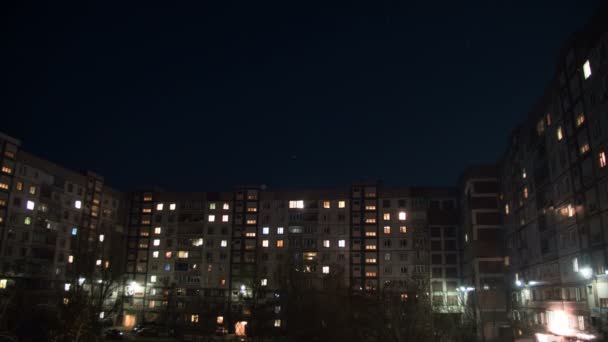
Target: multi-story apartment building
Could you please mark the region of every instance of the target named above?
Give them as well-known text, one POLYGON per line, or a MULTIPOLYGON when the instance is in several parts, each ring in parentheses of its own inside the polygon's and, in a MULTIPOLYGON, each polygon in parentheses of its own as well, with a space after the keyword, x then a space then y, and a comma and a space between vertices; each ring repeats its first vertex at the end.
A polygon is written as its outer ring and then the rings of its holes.
POLYGON ((125 305, 125 325, 132 325, 141 321, 168 320, 187 329, 213 331, 219 329, 235 330, 240 333, 253 329, 252 319, 257 330, 284 332, 287 326, 281 296, 286 290, 290 271, 305 274, 303 286, 323 288, 329 281, 341 283, 346 291, 377 293, 383 291, 404 292, 410 281, 429 290, 437 310, 444 312, 460 312, 462 308, 457 299, 460 274, 460 234, 457 191, 450 188, 405 188, 387 187, 376 184, 358 184, 349 188, 317 190, 271 191, 262 186, 238 187, 233 192, 211 193, 170 193, 157 190, 133 193, 130 200, 127 255, 128 299, 125 305))
POLYGON ((505 232, 508 273, 507 284, 511 289, 510 316, 517 327, 516 334, 536 333, 587 338, 602 329, 606 322, 608 302, 606 243, 608 239, 608 183, 606 177, 608 126, 608 12, 603 10, 582 31, 574 35, 564 46, 557 62, 555 77, 523 123, 514 130, 507 150, 502 160, 500 174, 502 181, 502 208, 505 232))
POLYGON ((32 288, 41 293, 67 290, 77 282, 91 284, 104 273, 104 281, 119 281, 122 274, 122 265, 124 258, 123 215, 122 211, 123 194, 104 185, 103 178, 91 172, 81 173, 72 171, 40 158, 20 149, 20 142, 5 135, 0 135, 0 144, 2 155, 0 162, 2 166, 0 178, 0 268, 0 287, 4 288, 14 282, 20 288, 32 288))
POLYGON ((492 165, 469 167, 462 175, 461 182, 463 240, 464 238, 462 286, 459 293, 466 304, 465 316, 471 316, 477 327, 478 340, 485 341, 503 340, 511 335, 511 329, 508 323, 507 308, 507 295, 504 276, 504 238, 499 198, 500 192, 500 184, 497 167, 492 165))

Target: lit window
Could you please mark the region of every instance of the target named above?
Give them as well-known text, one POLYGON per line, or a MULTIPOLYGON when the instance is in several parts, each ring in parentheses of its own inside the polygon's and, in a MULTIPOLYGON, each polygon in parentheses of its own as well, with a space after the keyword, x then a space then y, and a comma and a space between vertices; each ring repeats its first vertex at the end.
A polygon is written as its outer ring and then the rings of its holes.
POLYGON ((327 209, 331 207, 331 205, 330 201, 324 201, 323 204, 323 208, 326 208, 327 209))
POLYGON ((580 147, 580 150, 581 154, 586 154, 590 149, 590 147, 588 143, 586 143, 580 147))
POLYGON ((338 203, 338 207, 341 208, 345 208, 345 203, 347 202, 343 201, 339 201, 338 203))
POLYGON ((229 220, 229 215, 222 215, 222 222, 228 222, 229 220))
POLYGON ((576 118, 576 127, 578 127, 582 125, 585 121, 585 117, 583 113, 580 113, 576 118))
POLYGON ((376 232, 374 231, 367 231, 366 233, 365 231, 365 236, 372 237, 376 236, 376 232))
POLYGON ((256 237, 256 233, 254 232, 248 232, 244 235, 247 237, 256 237))
MULTIPOLYGON (((281 327, 281 320, 279 319, 275 319, 274 322, 274 327, 281 327)), ((583 316, 578 316, 581 317, 583 316)))
POLYGON ((165 264, 164 270, 166 271, 170 271, 171 269, 171 265, 169 264, 165 264))
POLYGON ((552 114, 548 113, 547 112, 546 117, 547 126, 550 126, 551 124, 551 115, 552 114))
POLYGON ((400 233, 407 233, 407 227, 405 226, 400 226, 400 233))
POLYGON ((599 153, 599 162, 600 168, 601 168, 605 167, 607 163, 606 156, 605 152, 603 151, 599 153))
POLYGON ((221 240, 220 246, 223 247, 227 247, 227 240, 221 240))
POLYGON ((588 59, 583 65, 583 70, 584 78, 585 80, 589 78, 592 74, 590 62, 588 59))
POLYGON ((278 235, 282 235, 284 232, 284 228, 282 227, 278 227, 277 229, 277 233, 278 235))
POLYGON ((538 135, 542 135, 545 129, 545 126, 544 119, 542 119, 537 123, 537 127, 536 127, 538 135))
POLYGON ((5 289, 7 286, 7 279, 0 279, 0 289, 5 289))
POLYGON ((9 188, 8 184, 6 183, 0 183, 0 189, 8 190, 9 188))
POLYGON ((158 203, 156 206, 156 210, 158 211, 162 211, 164 206, 163 203, 158 203))
POLYGON ((575 272, 579 272, 579 268, 578 259, 576 256, 575 259, 574 257, 572 261, 573 267, 573 271, 575 272))
POLYGON ((262 234, 264 235, 268 235, 269 233, 269 227, 263 227, 262 230, 262 234))
POLYGON ((398 218, 401 221, 405 221, 406 219, 406 212, 402 211, 400 213, 399 211, 398 218))
POLYGON ((154 233, 158 235, 161 234, 162 230, 162 228, 160 227, 155 227, 154 232, 154 233))
POLYGON ((330 246, 330 240, 325 240, 323 241, 323 245, 325 248, 329 248, 330 246))
POLYGON ((257 208, 255 207, 248 207, 247 210, 248 212, 252 212, 253 213, 257 212, 257 208))
POLYGON ((78 231, 78 228, 74 227, 73 227, 71 231, 71 235, 76 236, 78 231))
POLYGON ((261 286, 267 286, 267 282, 268 282, 267 278, 263 278, 262 280, 261 278, 261 286))
POLYGON ((143 208, 142 211, 144 213, 151 213, 152 209, 148 208, 143 208))
POLYGON ((224 203, 223 206, 223 210, 229 210, 230 206, 229 207, 229 203, 224 203))
POLYGON ((249 225, 255 225, 257 221, 256 219, 247 219, 246 222, 249 225))
POLYGON ((173 211, 174 210, 176 209, 176 205, 175 203, 171 203, 169 207, 169 209, 173 211))
POLYGON ((216 319, 216 323, 219 324, 223 324, 224 320, 224 317, 222 316, 217 316, 216 319))
POLYGON ((197 247, 202 246, 204 242, 203 239, 204 238, 200 238, 192 240, 192 245, 197 247))
POLYGON ((367 223, 376 223, 376 219, 374 218, 366 218, 365 221, 367 223))
POLYGON ((368 258, 366 258, 366 263, 371 264, 375 264, 377 262, 376 258, 372 257, 368 258))
POLYGON ((366 205, 365 208, 365 210, 372 211, 376 210, 376 206, 374 205, 366 205))
POLYGON ((276 246, 279 248, 282 248, 283 246, 283 240, 277 240, 276 246))
POLYGON ((153 241, 153 245, 155 246, 159 246, 160 244, 160 239, 154 239, 153 241))
POLYGON ((264 247, 268 247, 269 245, 269 240, 262 240, 262 246, 264 247))
POLYGON ((101 259, 97 259, 96 262, 96 266, 101 266, 102 262, 102 260, 101 259))
POLYGON ((34 195, 36 194, 36 190, 37 190, 36 186, 30 186, 29 191, 30 194, 34 195))
POLYGON ((165 251, 165 258, 170 259, 168 258, 172 258, 172 253, 171 251, 167 251, 166 253, 165 251))
MULTIPOLYGON (((65 291, 69 291, 71 287, 71 284, 67 283, 64 284, 64 289, 65 291)), ((67 299, 66 297, 64 300, 64 303, 66 303, 65 299, 67 299)), ((69 303, 69 298, 67 302, 69 303)))
POLYGON ((17 182, 16 187, 16 188, 18 191, 22 191, 23 189, 23 183, 21 182, 17 182))
POLYGON ((522 168, 522 179, 526 179, 527 177, 526 169, 524 168, 522 168))
POLYGON ((390 220, 390 213, 384 213, 383 215, 383 219, 386 221, 390 220))
POLYGON ((323 266, 322 269, 322 273, 325 274, 329 274, 330 272, 330 267, 328 266, 323 266))
POLYGON ((188 258, 189 252, 187 251, 178 251, 178 258, 183 258, 181 259, 188 258))
POLYGON ((153 284, 154 283, 157 281, 157 276, 155 275, 151 275, 150 280, 153 284))
POLYGON ((296 209, 300 209, 304 208, 304 201, 302 200, 290 200, 289 203, 289 208, 296 209))
POLYGON ((24 222, 25 225, 30 225, 31 223, 31 217, 25 217, 24 222))
POLYGON ((339 240, 338 243, 338 247, 343 248, 345 247, 345 240, 339 240))
POLYGON ((153 258, 158 258, 159 256, 159 251, 153 251, 152 256, 153 254, 153 258))
POLYGON ((74 259, 74 256, 73 255, 69 255, 68 258, 68 263, 73 263, 74 259))
POLYGON ((215 220, 215 215, 209 215, 208 218, 208 222, 214 222, 215 220))
POLYGON ((365 248, 367 250, 376 250, 376 245, 366 245, 365 248))
POLYGON ((468 242, 468 233, 465 233, 464 238, 465 242, 468 242))
POLYGON ((11 168, 6 166, 2 166, 2 172, 9 174, 13 173, 12 172, 12 169, 11 168))
POLYGON ((216 203, 209 203, 209 209, 211 210, 215 210, 216 208, 216 203))
POLYGON ((383 230, 384 234, 390 234, 391 230, 391 227, 389 226, 384 226, 383 230))
POLYGON ((104 234, 100 234, 98 238, 99 240, 99 242, 103 242, 105 240, 105 236, 104 234))
POLYGON ((376 277, 376 272, 369 271, 365 273, 365 276, 368 277, 376 277))
POLYGON ((526 187, 524 187, 523 192, 523 197, 527 199, 529 195, 528 188, 526 187))
POLYGON ((509 204, 505 204, 505 214, 508 215, 509 215, 510 211, 509 204))
POLYGON ((556 132, 558 141, 561 141, 563 138, 563 130, 561 126, 558 126, 556 132))
POLYGON ((81 209, 82 205, 82 202, 80 200, 76 200, 74 203, 74 207, 77 209, 81 209))
POLYGON ((574 207, 570 204, 569 203, 567 208, 568 216, 569 217, 573 217, 575 213, 574 207))

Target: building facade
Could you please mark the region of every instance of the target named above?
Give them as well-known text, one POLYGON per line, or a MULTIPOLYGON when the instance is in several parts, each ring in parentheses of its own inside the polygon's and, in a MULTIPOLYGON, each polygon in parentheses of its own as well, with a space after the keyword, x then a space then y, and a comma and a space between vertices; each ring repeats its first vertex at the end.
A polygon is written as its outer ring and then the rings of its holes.
POLYGON ((589 338, 605 329, 608 299, 606 260, 608 189, 606 180, 606 144, 608 136, 608 18, 605 11, 600 13, 580 32, 574 35, 564 46, 558 59, 555 77, 526 119, 512 134, 510 143, 501 163, 500 171, 502 198, 501 208, 504 224, 506 247, 507 284, 511 295, 509 302, 510 316, 516 328, 517 335, 541 334, 589 338))

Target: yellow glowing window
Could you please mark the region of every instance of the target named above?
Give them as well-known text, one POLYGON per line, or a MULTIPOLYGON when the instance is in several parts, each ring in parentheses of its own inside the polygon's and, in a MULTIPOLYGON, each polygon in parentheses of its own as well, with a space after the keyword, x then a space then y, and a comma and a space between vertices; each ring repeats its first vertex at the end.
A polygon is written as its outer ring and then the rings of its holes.
POLYGON ((391 227, 389 226, 385 226, 383 229, 384 234, 390 234, 391 230, 391 227))
POLYGON ((74 259, 74 256, 73 255, 69 255, 68 258, 68 263, 73 263, 74 259))
POLYGON ((222 316, 217 316, 216 319, 216 323, 219 324, 223 324, 224 320, 224 317, 222 316))
POLYGON ((274 322, 274 327, 281 327, 281 320, 279 319, 275 319, 274 322))
POLYGON ((193 323, 198 323, 199 321, 199 315, 195 314, 193 315, 191 315, 190 320, 193 323))
POLYGON ((585 117, 583 113, 582 113, 578 115, 577 114, 576 121, 576 126, 578 127, 582 125, 585 121, 585 117))
POLYGON ((376 250, 376 245, 366 245, 365 248, 367 250, 376 250))
POLYGON ((523 193, 524 198, 528 198, 529 194, 528 189, 529 188, 525 187, 524 186, 523 193))
POLYGON ((262 240, 262 247, 268 247, 269 245, 269 240, 262 240))
POLYGON ((244 235, 247 237, 255 237, 256 235, 256 233, 254 232, 248 232, 244 235))
POLYGON ((366 205, 365 208, 366 210, 371 211, 376 210, 376 206, 374 205, 366 205))
POLYGON ((400 233, 407 233, 407 227, 405 226, 400 226, 400 233))
POLYGON ((366 277, 376 277, 376 272, 367 272, 365 273, 366 277))
POLYGON ((247 222, 247 224, 252 225, 256 224, 257 220, 255 219, 249 219, 245 222, 247 222))
POLYGON ((178 251, 178 258, 188 258, 189 252, 187 251, 178 251))
POLYGON ((509 204, 505 204, 505 214, 508 215, 509 215, 510 211, 509 204))
POLYGON ((586 143, 580 147, 580 150, 581 154, 586 154, 588 151, 589 153, 590 147, 588 143, 586 143))
POLYGON ((546 120, 547 126, 550 126, 551 124, 551 115, 552 114, 548 113, 546 115, 546 120))
POLYGON ((324 201, 323 204, 323 208, 327 209, 331 207, 331 205, 330 201, 324 201))
POLYGON ((5 289, 7 286, 7 279, 0 279, 0 289, 5 289))
POLYGON ((156 206, 156 210, 158 211, 162 211, 164 206, 164 204, 162 203, 158 203, 156 206))
POLYGON ((376 223, 376 219, 374 218, 366 218, 365 221, 367 223, 376 223))
POLYGON ((248 207, 247 210, 249 212, 257 212, 257 208, 255 207, 248 207))
POLYGON ((0 183, 0 189, 3 189, 8 190, 9 187, 7 183, 0 183))
POLYGON ((12 172, 12 169, 11 168, 6 166, 2 166, 2 172, 9 174, 13 173, 12 172))
POLYGON ((215 210, 216 208, 216 203, 212 203, 214 202, 210 203, 209 204, 209 209, 211 210, 215 210))
POLYGON ((323 243, 323 247, 328 248, 330 247, 330 240, 324 240, 323 243))
POLYGON ((556 132, 558 141, 561 141, 563 138, 563 130, 561 126, 558 126, 556 132))
POLYGON ((338 203, 338 207, 341 208, 345 208, 345 203, 347 202, 343 201, 339 201, 338 203))
POLYGON ((606 165, 607 164, 606 155, 604 151, 603 151, 599 153, 599 162, 600 168, 604 168, 606 165))
POLYGON ((371 264, 377 263, 375 262, 377 261, 376 258, 366 258, 366 263, 371 264))
POLYGON ((16 188, 18 191, 22 191, 23 189, 23 183, 21 182, 17 182, 16 187, 16 188))
POLYGON ((277 240, 276 245, 278 248, 282 248, 283 246, 283 240, 277 240))
POLYGON ((263 286, 267 286, 268 282, 268 279, 266 278, 262 278, 264 279, 261 279, 260 285, 263 286))
POLYGON ((30 194, 35 195, 37 191, 37 190, 36 186, 30 186, 29 191, 30 194))
POLYGON ((142 211, 144 213, 151 213, 152 211, 152 209, 150 208, 143 208, 142 211))
POLYGON ((155 227, 154 232, 154 233, 158 235, 159 234, 161 234, 162 230, 162 228, 160 227, 155 227))
POLYGON ((386 221, 390 220, 390 213, 384 213, 383 215, 383 219, 386 221))
POLYGON ((30 225, 31 223, 31 217, 25 217, 24 222, 25 225, 30 225))
POLYGON ((398 219, 401 221, 405 221, 407 216, 406 213, 407 212, 401 211, 398 215, 398 219))
POLYGON ((372 237, 376 236, 376 232, 374 231, 367 231, 365 234, 365 236, 372 237))

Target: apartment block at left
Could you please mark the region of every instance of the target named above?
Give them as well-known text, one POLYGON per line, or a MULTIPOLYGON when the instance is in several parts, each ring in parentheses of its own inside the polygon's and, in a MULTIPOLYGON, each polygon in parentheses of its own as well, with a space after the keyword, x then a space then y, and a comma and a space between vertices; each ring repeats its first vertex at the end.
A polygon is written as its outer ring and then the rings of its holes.
MULTIPOLYGON (((112 280, 119 282, 123 271, 125 235, 122 223, 124 219, 123 209, 124 201, 121 193, 105 185, 103 177, 91 172, 78 172, 62 167, 20 149, 21 142, 0 132, 0 291, 9 292, 12 288, 37 297, 35 302, 52 304, 55 299, 68 291, 76 284, 94 284, 112 280)), ((118 298, 119 294, 114 292, 113 297, 118 298)))

